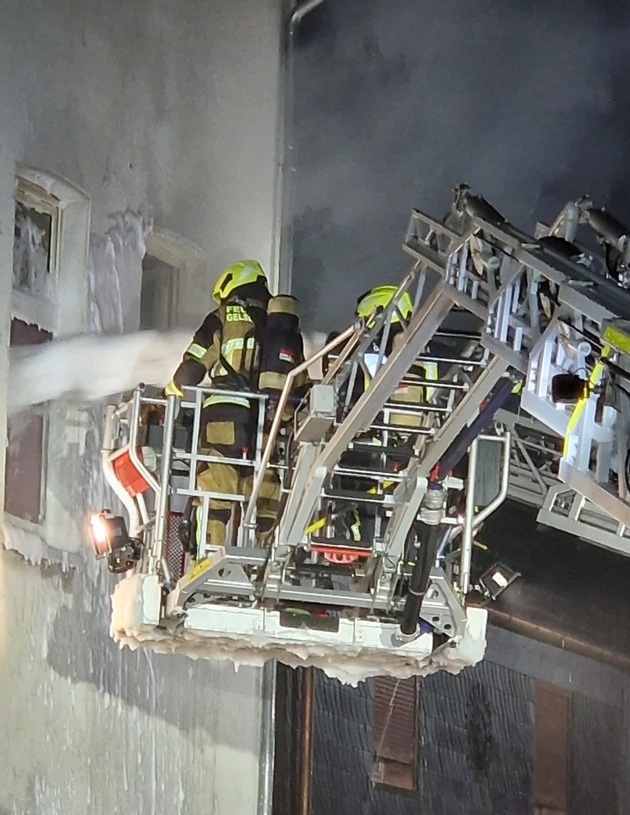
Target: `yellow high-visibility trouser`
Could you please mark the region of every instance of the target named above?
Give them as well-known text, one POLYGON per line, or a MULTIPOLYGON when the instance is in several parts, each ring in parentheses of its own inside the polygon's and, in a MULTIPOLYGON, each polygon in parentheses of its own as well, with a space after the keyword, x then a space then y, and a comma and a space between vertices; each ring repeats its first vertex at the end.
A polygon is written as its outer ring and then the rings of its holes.
MULTIPOLYGON (((231 496, 242 495, 246 498, 252 493, 253 471, 251 467, 219 462, 202 462, 197 475, 198 490, 226 495, 226 499, 214 498, 209 499, 207 538, 210 545, 225 545, 227 541, 227 529, 235 503, 231 496)), ((230 459, 242 459, 244 450, 250 450, 251 436, 250 410, 238 405, 231 406, 226 403, 209 408, 205 414, 206 425, 201 435, 202 441, 200 453, 230 459)), ((276 472, 268 468, 265 473, 257 505, 257 538, 260 545, 265 545, 276 520, 280 497, 280 485, 276 472)), ((197 523, 198 535, 201 530, 201 524, 197 523)))

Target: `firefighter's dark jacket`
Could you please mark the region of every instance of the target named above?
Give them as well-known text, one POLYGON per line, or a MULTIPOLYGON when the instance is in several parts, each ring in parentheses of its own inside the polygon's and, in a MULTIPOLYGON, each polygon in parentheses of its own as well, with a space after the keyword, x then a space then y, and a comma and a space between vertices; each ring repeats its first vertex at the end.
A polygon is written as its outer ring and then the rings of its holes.
POLYGON ((240 288, 215 310, 208 315, 194 337, 173 377, 174 382, 179 388, 198 385, 208 373, 214 388, 238 391, 256 389, 260 350, 264 337, 266 322, 266 311, 269 295, 265 286, 258 282, 240 288))
MULTIPOLYGON (((213 388, 234 391, 261 391, 273 399, 279 397, 290 371, 304 361, 303 339, 299 329, 298 304, 296 299, 286 294, 271 298, 265 286, 258 283, 241 287, 224 303, 208 315, 194 336, 172 380, 179 388, 198 385, 206 375, 210 376, 213 388)), ((292 405, 300 400, 311 384, 307 372, 303 372, 294 379, 290 401, 292 405)), ((225 395, 212 395, 204 402, 204 406, 229 403, 250 407, 248 399, 225 395)))

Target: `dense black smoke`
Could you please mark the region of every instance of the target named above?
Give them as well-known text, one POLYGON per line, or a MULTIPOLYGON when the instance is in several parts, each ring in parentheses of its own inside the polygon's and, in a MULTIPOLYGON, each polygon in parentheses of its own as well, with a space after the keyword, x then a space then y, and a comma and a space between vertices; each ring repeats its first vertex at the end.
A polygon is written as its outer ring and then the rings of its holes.
POLYGON ((302 23, 297 52, 295 100, 295 225, 293 285, 304 306, 306 324, 326 331, 347 323, 357 295, 376 283, 398 282, 408 263, 400 248, 412 206, 443 216, 450 203, 450 188, 466 180, 520 227, 531 228, 537 219, 551 219, 569 199, 588 193, 624 220, 630 220, 630 194, 625 178, 630 168, 630 112, 627 100, 629 10, 619 3, 553 2, 500 2, 496 0, 327 0, 302 23))

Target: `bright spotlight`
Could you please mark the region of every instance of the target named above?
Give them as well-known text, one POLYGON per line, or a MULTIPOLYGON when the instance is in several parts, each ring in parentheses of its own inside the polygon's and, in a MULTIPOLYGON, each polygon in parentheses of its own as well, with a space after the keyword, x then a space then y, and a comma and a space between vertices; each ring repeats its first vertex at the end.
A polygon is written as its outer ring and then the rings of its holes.
POLYGON ((492 567, 482 574, 479 580, 479 586, 482 593, 494 601, 514 582, 522 575, 518 572, 513 570, 503 564, 495 563, 492 567))
POLYGON ((108 558, 108 569, 114 573, 120 573, 129 570, 137 561, 139 557, 139 550, 138 543, 129 537, 125 521, 122 516, 115 516, 108 509, 92 515, 89 522, 90 539, 94 554, 97 559, 108 558))

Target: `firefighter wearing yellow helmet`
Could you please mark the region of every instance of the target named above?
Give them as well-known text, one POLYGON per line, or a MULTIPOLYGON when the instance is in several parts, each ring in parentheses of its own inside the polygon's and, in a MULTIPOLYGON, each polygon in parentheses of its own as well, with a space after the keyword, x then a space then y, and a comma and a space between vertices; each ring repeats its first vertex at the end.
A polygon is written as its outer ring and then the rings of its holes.
MULTIPOLYGON (((398 290, 396 285, 381 285, 370 290, 358 298, 355 314, 365 322, 367 328, 371 327, 375 318, 392 304, 398 290)), ((409 293, 403 292, 394 304, 389 320, 390 328, 387 346, 384 350, 383 361, 404 341, 403 329, 412 317, 414 309, 413 301, 409 293)), ((427 388, 425 394, 422 387, 412 384, 406 385, 402 383, 392 396, 391 401, 395 403, 418 404, 423 401, 423 396, 429 399, 433 392, 433 388, 427 388)), ((374 376, 374 366, 378 359, 380 351, 381 335, 373 341, 373 347, 367 350, 364 361, 368 370, 374 376)), ((390 417, 390 424, 395 425, 413 426, 421 421, 419 417, 393 413, 390 417)), ((437 369, 435 363, 424 362, 420 365, 427 380, 437 379, 437 369)))
MULTIPOLYGON (((205 401, 200 436, 202 454, 240 460, 250 448, 254 409, 249 398, 237 392, 255 391, 266 324, 267 308, 270 297, 265 272, 256 260, 244 260, 227 267, 217 281, 212 294, 218 307, 207 316, 195 335, 165 392, 182 397, 182 387, 198 385, 208 374, 213 388, 232 392, 211 394, 205 401)), ((199 490, 222 494, 247 494, 251 491, 252 467, 209 461, 198 474, 197 481, 199 490)), ((225 544, 233 502, 214 498, 209 501, 208 524, 208 541, 214 545, 225 544)), ((259 525, 264 526, 264 519, 259 514, 259 525)))
MULTIPOLYGON (((382 285, 369 290, 357 299, 356 315, 364 320, 368 328, 376 316, 390 305, 398 290, 398 286, 390 285, 382 285)), ((409 293, 405 292, 398 299, 391 317, 391 324, 399 324, 403 320, 408 321, 413 313, 413 301, 409 293)))
MULTIPOLYGON (((389 329, 385 348, 381 347, 384 338, 385 324, 362 355, 366 373, 362 382, 359 376, 355 381, 350 403, 355 403, 366 389, 370 387, 371 379, 375 375, 379 357, 383 363, 405 339, 404 329, 413 316, 414 304, 410 294, 405 292, 396 297, 399 288, 394 285, 381 285, 366 292, 357 299, 355 313, 368 330, 374 326, 376 318, 387 309, 391 309, 388 316, 389 329)), ((400 433, 401 454, 394 457, 396 463, 403 464, 408 460, 409 450, 404 440, 422 427, 422 417, 409 411, 398 413, 390 407, 386 414, 381 414, 380 421, 390 426, 395 433, 400 433)), ((339 513, 338 524, 346 527, 346 532, 356 543, 373 535, 375 509, 371 508, 364 511, 360 517, 357 510, 339 513)), ((400 404, 402 409, 419 405, 429 398, 433 389, 409 382, 401 382, 390 398, 391 405, 400 404)), ((351 451, 342 456, 342 463, 350 468, 368 469, 374 465, 374 459, 378 454, 378 437, 371 439, 367 433, 365 440, 375 446, 376 453, 351 451)), ((345 487, 351 491, 368 493, 374 491, 374 483, 368 478, 351 476, 341 479, 345 487)), ((419 378, 434 379, 437 375, 436 365, 425 362, 413 373, 420 374, 419 378)), ((391 438, 392 447, 398 443, 391 438)))

